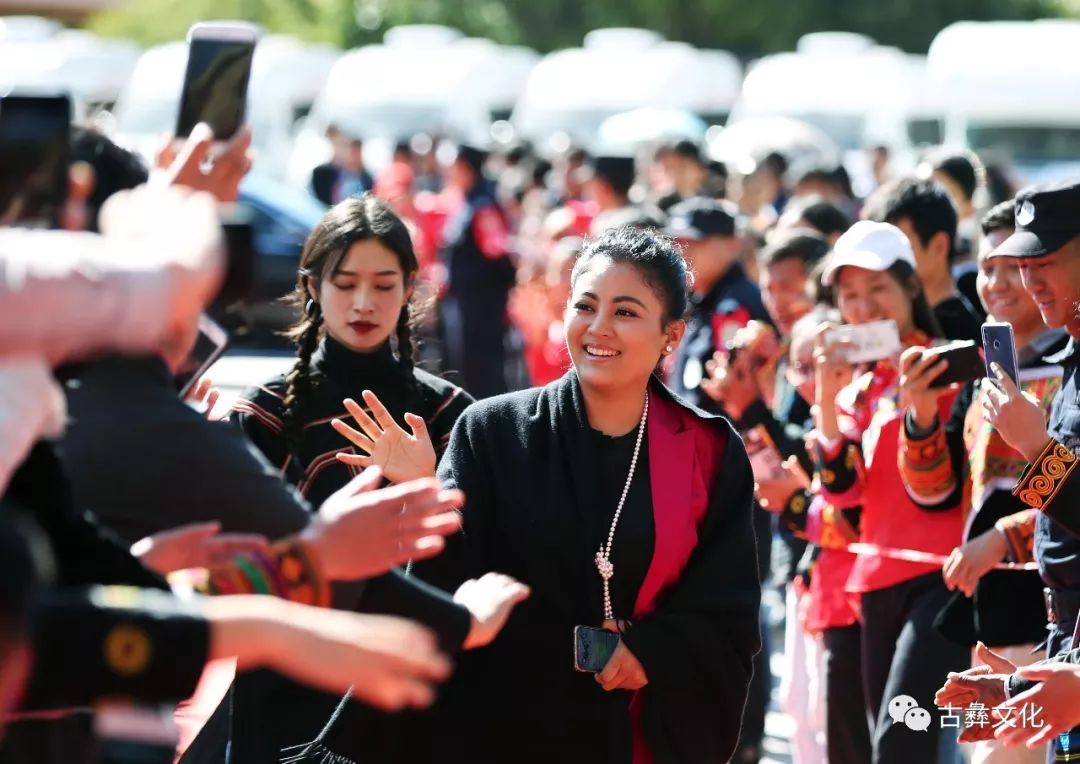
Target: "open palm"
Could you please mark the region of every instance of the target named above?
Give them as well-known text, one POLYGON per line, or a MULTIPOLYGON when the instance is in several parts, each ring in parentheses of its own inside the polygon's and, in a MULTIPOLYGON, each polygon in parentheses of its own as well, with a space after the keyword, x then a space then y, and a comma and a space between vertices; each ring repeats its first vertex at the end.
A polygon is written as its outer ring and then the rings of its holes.
POLYGON ((379 466, 386 478, 396 483, 435 475, 436 455, 423 418, 410 413, 405 413, 405 420, 413 432, 408 432, 398 425, 375 394, 364 390, 363 397, 371 412, 370 417, 358 403, 351 399, 346 399, 343 404, 359 426, 359 431, 339 419, 335 419, 330 423, 335 430, 361 450, 365 454, 337 454, 337 460, 359 467, 379 466))

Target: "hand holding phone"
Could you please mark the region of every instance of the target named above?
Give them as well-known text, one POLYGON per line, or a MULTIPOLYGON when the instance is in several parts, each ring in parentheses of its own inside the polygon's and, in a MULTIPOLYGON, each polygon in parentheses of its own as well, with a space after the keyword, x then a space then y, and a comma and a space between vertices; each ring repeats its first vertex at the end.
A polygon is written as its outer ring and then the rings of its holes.
POLYGON ((945 360, 948 366, 932 380, 931 386, 936 389, 945 388, 953 384, 970 382, 982 376, 985 368, 983 358, 978 346, 972 341, 957 341, 944 345, 924 350, 922 354, 924 359, 930 359, 930 365, 945 360))
POLYGON ((204 124, 199 123, 189 137, 181 141, 167 141, 158 152, 155 163, 156 167, 155 179, 169 185, 176 185, 211 194, 219 203, 228 204, 236 202, 239 196, 239 185, 250 169, 253 159, 251 150, 252 134, 250 128, 244 127, 230 140, 223 144, 216 141, 213 132, 204 124))
POLYGON ((187 397, 199 380, 220 357, 229 345, 227 331, 203 313, 199 320, 199 334, 194 346, 174 377, 182 399, 187 397))
POLYGON ((580 672, 597 673, 601 672, 609 661, 620 641, 620 634, 602 628, 583 626, 576 626, 573 633, 574 639, 574 657, 575 669, 580 672))

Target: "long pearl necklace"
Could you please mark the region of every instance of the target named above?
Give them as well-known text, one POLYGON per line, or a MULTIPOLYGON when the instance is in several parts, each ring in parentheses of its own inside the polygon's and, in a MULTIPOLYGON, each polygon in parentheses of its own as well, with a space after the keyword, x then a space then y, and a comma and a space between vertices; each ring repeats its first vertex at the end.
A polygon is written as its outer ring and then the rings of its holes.
POLYGON ((610 581, 614 574, 614 567, 610 559, 615 532, 634 476, 646 425, 646 421, 649 407, 649 394, 646 390, 645 401, 628 475, 607 536, 606 544, 602 543, 595 557, 595 563, 599 574, 603 581, 603 600, 605 621, 614 621, 614 616, 610 592, 610 581))

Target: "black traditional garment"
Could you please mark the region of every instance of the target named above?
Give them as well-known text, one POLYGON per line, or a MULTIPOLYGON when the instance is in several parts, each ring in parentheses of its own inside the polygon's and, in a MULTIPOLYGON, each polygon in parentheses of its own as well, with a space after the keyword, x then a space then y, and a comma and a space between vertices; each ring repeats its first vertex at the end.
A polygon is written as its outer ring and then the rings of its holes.
POLYGON ((439 709, 445 727, 433 739, 433 762, 511 762, 706 764, 727 761, 735 749, 754 653, 759 649, 758 614, 760 595, 751 518, 753 479, 742 443, 726 421, 686 405, 653 379, 645 447, 613 545, 615 617, 634 620, 623 640, 646 669, 649 683, 641 692, 605 692, 591 675, 573 670, 572 634, 575 625, 599 626, 603 618, 602 587, 593 559, 610 524, 626 472, 623 439, 604 442, 588 425, 580 384, 574 371, 548 386, 478 402, 461 416, 439 469, 441 480, 465 491, 464 534, 454 538, 445 554, 419 565, 418 574, 446 588, 488 569, 509 574, 531 586, 531 597, 516 608, 503 632, 489 647, 462 655, 439 709))
POLYGON ((352 420, 342 402, 350 397, 364 406, 361 394, 364 390, 373 390, 400 426, 408 429, 403 417, 408 411, 424 419, 438 455, 446 448, 453 424, 472 399, 464 390, 422 370, 414 369, 408 374, 395 357, 388 343, 370 353, 357 353, 327 336, 313 355, 311 361, 310 393, 303 395, 299 401, 297 435, 293 443, 284 435, 283 404, 287 386, 285 373, 261 386, 249 389, 234 404, 233 418, 253 442, 315 508, 357 474, 359 470, 336 460, 337 453, 357 453, 353 446, 330 426, 331 419, 352 420))
MULTIPOLYGON (((454 420, 472 400, 463 390, 420 370, 406 374, 388 344, 369 354, 355 352, 327 337, 311 358, 311 386, 298 403, 299 424, 295 441, 286 437, 282 413, 286 385, 285 374, 246 392, 234 405, 233 418, 269 460, 316 507, 355 476, 359 470, 336 460, 335 453, 356 453, 351 444, 329 426, 333 418, 352 421, 342 402, 347 397, 361 402, 364 389, 373 391, 401 426, 408 411, 424 418, 437 454, 445 448, 454 420)), ((281 761, 412 762, 411 740, 425 738, 422 714, 384 715, 360 704, 308 689, 271 672, 261 671, 242 677, 183 758, 184 763, 221 762, 224 742, 228 739, 232 764, 281 761)), ((471 625, 471 615, 447 594, 394 571, 364 582, 358 607, 335 592, 335 607, 402 616, 421 622, 436 633, 443 651, 459 651, 471 625)))

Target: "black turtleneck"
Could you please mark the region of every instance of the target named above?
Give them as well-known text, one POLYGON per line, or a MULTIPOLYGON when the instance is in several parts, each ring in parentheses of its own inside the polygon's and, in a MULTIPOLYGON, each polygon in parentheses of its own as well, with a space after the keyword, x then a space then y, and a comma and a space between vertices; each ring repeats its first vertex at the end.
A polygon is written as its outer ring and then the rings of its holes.
POLYGON ((356 453, 354 447, 329 426, 335 417, 352 422, 342 402, 347 397, 363 404, 361 395, 364 390, 373 390, 400 426, 406 427, 403 414, 410 412, 424 418, 437 453, 441 455, 448 441, 453 424, 472 398, 460 388, 421 370, 406 371, 388 343, 367 354, 354 351, 327 336, 312 356, 310 363, 310 385, 298 396, 293 427, 286 427, 283 402, 287 391, 286 373, 261 386, 249 389, 234 405, 232 417, 261 451, 267 456, 315 507, 348 482, 358 470, 335 460, 338 452, 356 453))

